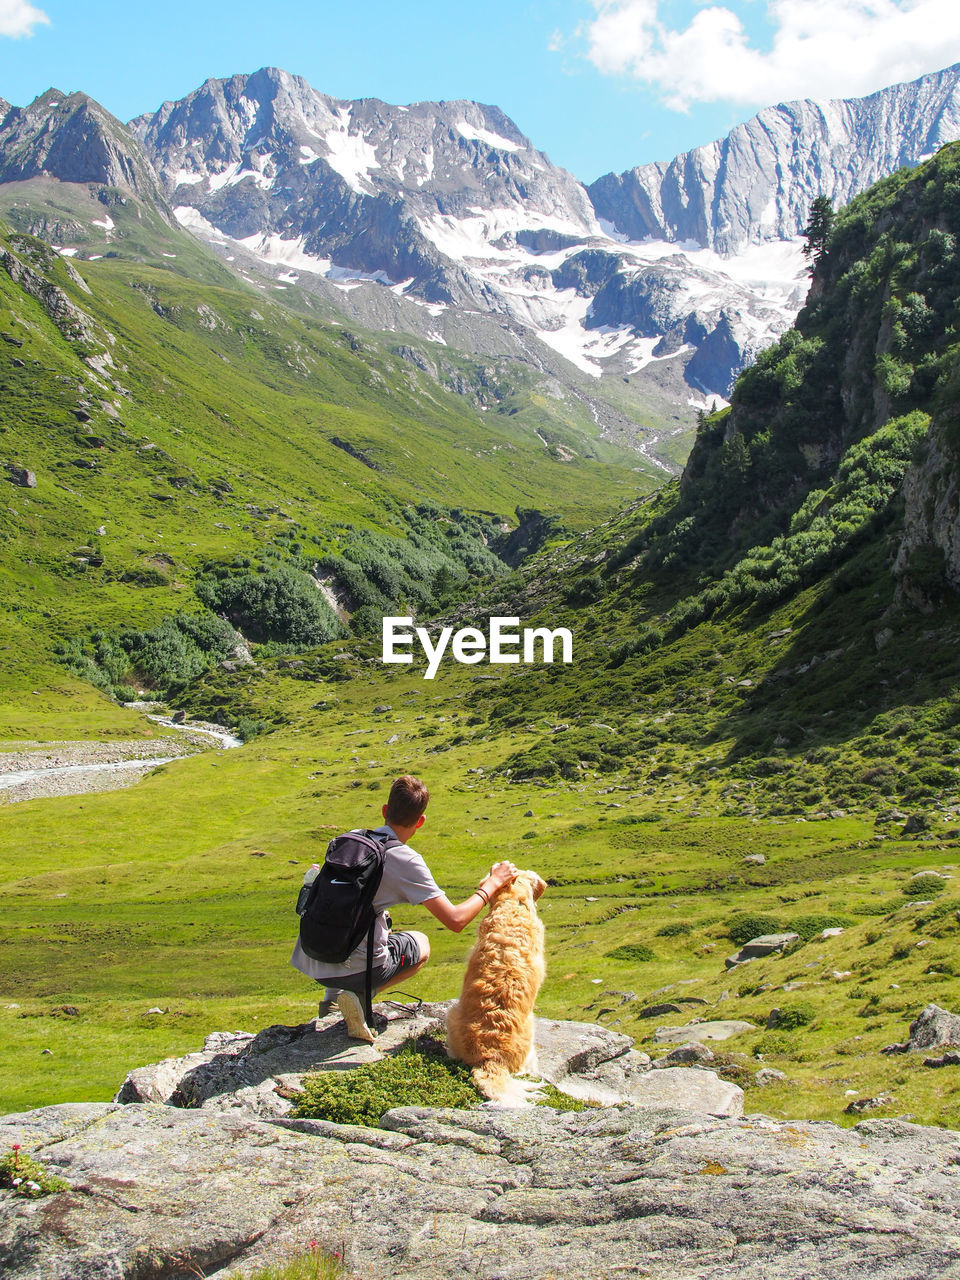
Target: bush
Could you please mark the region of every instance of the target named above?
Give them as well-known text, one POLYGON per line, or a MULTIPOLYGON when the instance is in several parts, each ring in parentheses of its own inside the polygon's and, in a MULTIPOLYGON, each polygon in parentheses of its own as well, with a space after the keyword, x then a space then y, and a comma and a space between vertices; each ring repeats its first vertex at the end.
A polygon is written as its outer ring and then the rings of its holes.
POLYGON ((415 1106, 476 1109, 482 1100, 467 1066, 445 1058, 443 1048, 408 1043, 398 1053, 373 1064, 361 1066, 350 1072, 327 1072, 305 1077, 303 1094, 294 1107, 293 1114, 298 1117, 325 1119, 337 1123, 376 1127, 383 1113, 396 1107, 415 1106))
POLYGON ((606 958, 628 962, 647 962, 657 959, 656 955, 651 948, 642 943, 622 944, 606 954, 606 958))
POLYGON ((816 1018, 816 1009, 811 1003, 804 1001, 781 1009, 778 1014, 775 1021, 775 1029, 779 1032, 785 1032, 810 1025, 816 1018))
POLYGON ((764 1057, 770 1055, 785 1057, 795 1057, 797 1053, 796 1043, 790 1036, 777 1031, 773 1031, 761 1036, 753 1048, 754 1057, 764 1057))
POLYGON ((658 930, 656 936, 661 937, 675 937, 691 934, 691 925, 685 922, 675 921, 664 926, 658 930))
POLYGON ((924 873, 915 876, 905 884, 902 891, 906 896, 915 897, 927 897, 941 893, 946 889, 946 880, 940 876, 932 873, 924 873))
POLYGON ((782 932, 781 922, 772 917, 759 914, 738 913, 728 919, 726 923, 727 934, 737 946, 742 946, 756 937, 782 932))
POLYGON ((254 738, 270 731, 272 726, 267 722, 250 716, 241 716, 232 732, 244 742, 248 742, 254 738))
POLYGON ((341 636, 344 630, 333 611, 321 595, 310 575, 281 565, 274 568, 222 577, 209 577, 198 583, 197 596, 212 610, 223 613, 252 640, 286 642, 302 647, 315 646, 341 636))

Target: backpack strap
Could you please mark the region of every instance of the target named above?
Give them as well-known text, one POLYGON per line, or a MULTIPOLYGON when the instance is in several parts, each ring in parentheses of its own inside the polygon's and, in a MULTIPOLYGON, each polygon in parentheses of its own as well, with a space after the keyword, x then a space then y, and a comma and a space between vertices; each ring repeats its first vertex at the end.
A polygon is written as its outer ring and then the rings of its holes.
MULTIPOLYGON (((372 1006, 372 981, 374 940, 377 921, 381 913, 377 912, 374 916, 367 935, 364 1012, 367 1025, 372 1026, 373 1017, 372 1006)), ((383 841, 384 858, 391 848, 398 847, 402 842, 393 836, 370 830, 367 834, 383 841)))

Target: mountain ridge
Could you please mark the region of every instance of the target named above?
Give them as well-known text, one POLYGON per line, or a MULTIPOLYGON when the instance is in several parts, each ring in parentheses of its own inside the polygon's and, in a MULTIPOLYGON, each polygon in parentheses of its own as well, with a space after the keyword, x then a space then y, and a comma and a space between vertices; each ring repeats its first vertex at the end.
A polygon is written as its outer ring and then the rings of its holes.
POLYGON ((668 162, 656 162, 600 177, 587 188, 596 211, 632 238, 692 239, 727 256, 759 240, 789 239, 802 233, 813 198, 823 194, 839 205, 896 169, 915 164, 960 135, 960 63, 912 81, 897 83, 858 99, 799 99, 766 108, 722 138, 680 154, 668 162))

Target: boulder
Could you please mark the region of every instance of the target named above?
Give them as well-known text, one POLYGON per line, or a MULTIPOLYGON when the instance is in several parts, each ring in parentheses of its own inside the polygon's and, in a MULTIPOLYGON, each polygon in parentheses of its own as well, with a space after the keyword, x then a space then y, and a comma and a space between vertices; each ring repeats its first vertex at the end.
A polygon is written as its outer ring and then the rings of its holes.
POLYGON ((26 468, 8 462, 7 467, 8 478, 11 482, 19 487, 30 488, 36 487, 36 477, 34 473, 26 468))
POLYGON ((678 1046, 656 1061, 653 1065, 655 1069, 666 1069, 676 1066, 684 1066, 711 1062, 715 1061, 715 1056, 709 1048, 698 1042, 692 1041, 678 1046))
POLYGON ((666 1002, 645 1006, 639 1011, 638 1016, 642 1018, 658 1017, 676 1013, 684 1013, 683 1007, 679 1004, 671 1002, 666 1002))
POLYGON ((885 1047, 880 1051, 886 1054, 913 1052, 946 1047, 960 1047, 960 1016, 931 1003, 927 1005, 910 1025, 907 1042, 893 1044, 885 1047))
POLYGON ((778 934, 762 935, 752 939, 742 946, 738 952, 726 959, 725 964, 728 969, 751 960, 769 955, 782 950, 794 942, 799 940, 799 934, 788 932, 778 934))
POLYGON ((656 1029, 653 1039, 657 1042, 676 1042, 681 1043, 710 1041, 722 1041, 741 1033, 758 1029, 753 1023, 740 1020, 716 1020, 689 1024, 678 1027, 661 1027, 656 1029))
POLYGON ((845 1114, 860 1114, 894 1104, 896 1100, 893 1095, 883 1092, 876 1096, 854 1100, 844 1108, 845 1114))
POLYGON ((766 858, 763 854, 758 853, 744 856, 742 859, 743 863, 752 865, 761 866, 765 865, 766 858))
POLYGON ((762 1087, 786 1079, 785 1073, 776 1069, 768 1067, 764 1067, 756 1072, 754 1078, 757 1085, 762 1087))
POLYGON ((558 1113, 549 1109, 457 1111, 416 1107, 387 1112, 378 1130, 289 1118, 265 1119, 243 1112, 102 1103, 66 1104, 0 1118, 0 1148, 18 1144, 71 1184, 70 1190, 35 1201, 3 1194, 2 1252, 4 1280, 104 1280, 109 1277, 247 1276, 314 1242, 341 1253, 349 1274, 423 1280, 458 1280, 465 1275, 506 1280, 656 1275, 698 1280, 781 1280, 830 1275, 896 1280, 954 1275, 960 1266, 960 1135, 897 1120, 867 1119, 852 1128, 758 1117, 721 1119, 664 1105, 558 1113))

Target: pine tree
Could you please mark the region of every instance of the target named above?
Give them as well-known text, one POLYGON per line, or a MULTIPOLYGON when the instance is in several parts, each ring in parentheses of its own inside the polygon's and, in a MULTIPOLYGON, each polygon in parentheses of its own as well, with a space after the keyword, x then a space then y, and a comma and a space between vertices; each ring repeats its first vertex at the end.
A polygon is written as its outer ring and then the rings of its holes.
POLYGON ((806 242, 801 251, 809 261, 811 274, 827 252, 828 242, 835 216, 831 200, 828 196, 820 195, 811 204, 809 214, 808 223, 803 232, 806 242))

